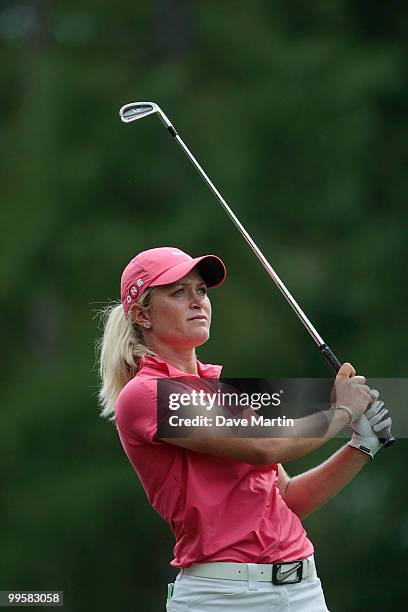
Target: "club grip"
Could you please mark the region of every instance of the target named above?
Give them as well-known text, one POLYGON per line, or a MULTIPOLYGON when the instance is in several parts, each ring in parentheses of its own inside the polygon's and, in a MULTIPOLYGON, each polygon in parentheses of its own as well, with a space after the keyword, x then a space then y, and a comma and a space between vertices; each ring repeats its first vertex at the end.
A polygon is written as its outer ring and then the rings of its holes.
POLYGON ((336 372, 337 374, 341 367, 341 363, 340 362, 336 356, 328 346, 328 345, 324 344, 320 346, 320 350, 322 354, 325 358, 326 360, 335 372, 336 372))
MULTIPOLYGON (((324 344, 319 347, 322 354, 326 360, 332 368, 337 374, 341 367, 341 363, 333 352, 328 345, 324 344)), ((391 432, 385 432, 385 437, 380 438, 380 442, 386 447, 390 446, 395 442, 395 438, 391 432)))

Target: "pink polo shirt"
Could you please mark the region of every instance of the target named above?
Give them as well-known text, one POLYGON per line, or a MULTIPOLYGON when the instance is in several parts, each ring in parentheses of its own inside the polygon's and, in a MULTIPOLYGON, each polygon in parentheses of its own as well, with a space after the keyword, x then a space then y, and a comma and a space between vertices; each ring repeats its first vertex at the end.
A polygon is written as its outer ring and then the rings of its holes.
MULTIPOLYGON (((170 525, 176 540, 172 565, 178 567, 187 567, 196 562, 222 561, 264 563, 302 559, 312 554, 314 550, 299 519, 288 507, 282 498, 277 486, 278 464, 259 467, 235 460, 217 457, 188 450, 156 438, 157 426, 157 379, 188 376, 158 357, 145 356, 135 377, 125 385, 116 402, 116 422, 121 442, 130 461, 140 479, 151 505, 170 525)), ((198 373, 201 378, 219 378, 222 366, 198 363, 198 373)))

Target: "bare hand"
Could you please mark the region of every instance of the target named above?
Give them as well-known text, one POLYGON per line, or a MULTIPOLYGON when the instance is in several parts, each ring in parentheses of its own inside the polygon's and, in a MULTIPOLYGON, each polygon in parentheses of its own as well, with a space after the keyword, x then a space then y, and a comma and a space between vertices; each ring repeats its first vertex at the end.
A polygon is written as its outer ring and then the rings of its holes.
POLYGON ((366 380, 364 376, 356 376, 354 367, 349 363, 344 363, 337 374, 335 383, 332 391, 331 400, 331 405, 342 405, 350 408, 354 416, 354 420, 364 413, 368 405, 373 399, 370 393, 370 388, 365 384, 366 380))

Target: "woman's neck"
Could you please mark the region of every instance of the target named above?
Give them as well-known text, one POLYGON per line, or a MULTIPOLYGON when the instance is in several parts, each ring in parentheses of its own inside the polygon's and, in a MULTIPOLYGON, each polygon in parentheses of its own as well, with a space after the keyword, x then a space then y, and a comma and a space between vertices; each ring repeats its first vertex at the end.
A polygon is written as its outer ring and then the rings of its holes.
POLYGON ((149 342, 149 348, 155 353, 161 357, 171 365, 184 373, 198 375, 197 366, 197 361, 194 348, 181 349, 177 349, 168 345, 163 344, 156 340, 155 342, 149 342))

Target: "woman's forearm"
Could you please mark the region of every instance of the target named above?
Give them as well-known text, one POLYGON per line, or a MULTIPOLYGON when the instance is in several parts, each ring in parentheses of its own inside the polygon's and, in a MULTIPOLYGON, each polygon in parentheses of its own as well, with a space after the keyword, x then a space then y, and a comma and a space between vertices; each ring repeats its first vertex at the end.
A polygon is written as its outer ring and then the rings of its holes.
POLYGON ((326 503, 340 491, 347 483, 351 481, 367 462, 371 461, 370 456, 346 444, 320 465, 304 473, 291 478, 284 494, 284 499, 289 508, 301 518, 304 518, 326 503))
POLYGON ((317 413, 300 419, 295 420, 295 426, 290 432, 293 437, 287 438, 268 438, 258 439, 257 443, 263 454, 265 464, 281 463, 282 464, 306 455, 318 449, 345 427, 349 421, 349 417, 347 413, 342 410, 327 410, 329 411, 317 413), (324 427, 325 432, 321 433, 324 427))

